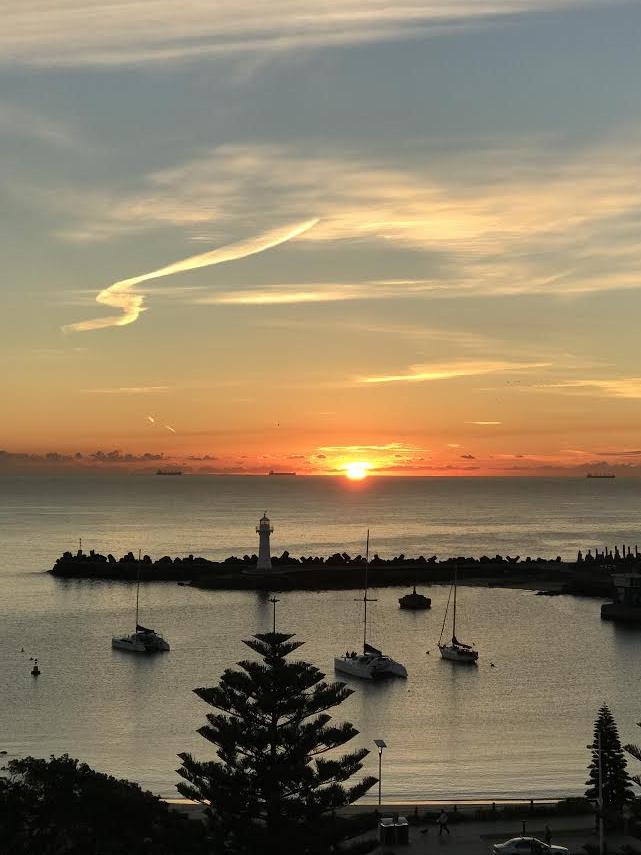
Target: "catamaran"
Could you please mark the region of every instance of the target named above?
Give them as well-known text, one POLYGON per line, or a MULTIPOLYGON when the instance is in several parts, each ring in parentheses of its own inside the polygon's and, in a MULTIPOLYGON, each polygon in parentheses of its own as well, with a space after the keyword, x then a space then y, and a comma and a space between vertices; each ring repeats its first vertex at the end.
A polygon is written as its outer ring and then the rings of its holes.
POLYGON ((148 653, 166 651, 170 651, 170 645, 164 638, 152 629, 143 626, 139 624, 139 599, 140 577, 140 567, 141 559, 139 553, 136 596, 135 632, 129 635, 117 636, 112 637, 112 648, 122 650, 139 653, 148 653))
POLYGON ((373 680, 390 676, 407 677, 407 670, 402 664, 385 655, 378 649, 367 642, 367 603, 377 601, 368 597, 369 534, 369 529, 367 535, 365 566, 365 588, 362 600, 364 607, 364 619, 363 650, 362 654, 355 651, 348 651, 343 655, 336 657, 334 661, 335 670, 358 678, 373 680))
POLYGON ((470 645, 457 640, 456 633, 457 603, 457 574, 455 569, 454 581, 451 586, 438 645, 442 658, 452 661, 469 664, 474 664, 478 661, 479 652, 470 645), (447 618, 453 592, 453 606, 452 637, 450 642, 442 644, 444 631, 447 618))

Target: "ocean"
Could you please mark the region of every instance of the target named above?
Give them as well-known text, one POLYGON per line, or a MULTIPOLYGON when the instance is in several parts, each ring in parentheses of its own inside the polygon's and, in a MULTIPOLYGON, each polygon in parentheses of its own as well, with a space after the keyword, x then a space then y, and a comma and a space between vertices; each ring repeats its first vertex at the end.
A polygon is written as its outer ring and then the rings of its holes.
MULTIPOLYGON (((251 654, 241 640, 271 627, 271 605, 264 593, 203 591, 170 583, 148 583, 141 585, 141 621, 163 633, 172 644, 172 652, 150 659, 111 650, 111 635, 133 630, 135 589, 126 583, 54 579, 45 572, 65 549, 82 548, 117 554, 140 549, 154 557, 194 553, 217 559, 257 551, 257 520, 266 510, 274 526, 272 552, 298 555, 363 552, 367 527, 371 532, 371 552, 382 555, 530 555, 574 557, 576 550, 641 542, 638 521, 641 481, 572 479, 372 478, 353 484, 338 478, 303 478, 84 474, 4 476, 0 477, 0 600, 2 704, 0 708, 0 747, 8 757, 68 753, 103 771, 135 780, 163 796, 174 796, 179 751, 212 758, 212 747, 195 733, 208 710, 191 689, 216 683, 224 668, 251 654), (36 680, 30 676, 30 656, 38 656, 43 675, 36 680)), ((434 604, 428 613, 400 612, 397 599, 405 589, 372 590, 370 641, 407 665, 409 679, 373 685, 353 681, 354 695, 334 712, 336 719, 350 719, 361 732, 352 744, 372 749, 363 771, 377 773, 376 738, 384 738, 383 797, 388 800, 531 798, 580 794, 584 788, 593 721, 600 703, 610 704, 625 742, 637 740, 641 706, 637 690, 641 648, 641 631, 600 622, 598 600, 569 597, 544 598, 523 590, 464 588, 459 590, 460 635, 479 646, 479 667, 463 668, 441 660, 436 649, 448 593, 447 586, 426 589, 434 604)), ((358 646, 362 630, 362 607, 350 592, 283 592, 278 605, 278 626, 306 642, 300 653, 333 678, 333 655, 358 646)))

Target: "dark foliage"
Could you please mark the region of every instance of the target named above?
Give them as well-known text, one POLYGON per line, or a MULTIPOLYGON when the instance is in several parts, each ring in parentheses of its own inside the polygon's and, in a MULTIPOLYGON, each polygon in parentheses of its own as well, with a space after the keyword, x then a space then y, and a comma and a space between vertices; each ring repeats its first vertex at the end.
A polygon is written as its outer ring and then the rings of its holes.
POLYGON ((255 636, 245 643, 261 657, 261 661, 241 661, 238 669, 226 669, 217 687, 195 689, 196 694, 216 711, 207 714, 207 723, 198 732, 217 747, 218 761, 199 762, 188 754, 180 755, 184 765, 177 771, 188 782, 177 785, 182 795, 208 804, 206 811, 217 851, 229 853, 272 855, 287 853, 322 855, 354 833, 351 821, 333 812, 361 798, 377 780, 370 776, 350 786, 346 782, 361 769, 366 748, 339 756, 334 752, 358 734, 350 723, 334 724, 327 711, 343 702, 352 692, 341 683, 326 683, 320 670, 303 661, 288 661, 287 657, 302 645, 287 634, 271 633, 255 636))
POLYGON ((6 777, 0 777, 0 852, 15 855, 138 855, 199 855, 206 852, 204 826, 171 811, 166 804, 136 784, 94 771, 87 765, 64 755, 46 760, 29 757, 8 762, 6 777))
MULTIPOLYGON (((624 750, 631 756, 636 760, 641 761, 641 746, 634 744, 628 744, 624 746, 624 750)), ((630 778, 637 786, 641 787, 641 775, 635 775, 630 778)), ((641 722, 637 722, 637 726, 641 727, 641 722)))
POLYGON ((627 764, 624 751, 621 745, 616 724, 609 708, 605 704, 600 708, 594 727, 594 738, 591 748, 592 758, 589 768, 589 777, 585 797, 596 802, 598 798, 599 764, 598 737, 600 732, 601 740, 601 755, 603 790, 603 806, 605 814, 620 814, 624 804, 633 798, 630 778, 626 769, 627 764))

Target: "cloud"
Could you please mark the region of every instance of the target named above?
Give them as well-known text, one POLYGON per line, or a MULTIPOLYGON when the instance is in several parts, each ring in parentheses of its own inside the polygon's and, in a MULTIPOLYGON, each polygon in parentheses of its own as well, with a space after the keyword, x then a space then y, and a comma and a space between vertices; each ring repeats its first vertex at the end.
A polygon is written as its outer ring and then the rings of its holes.
POLYGON ((594 452, 595 455, 600 456, 606 457, 617 456, 623 456, 625 457, 630 456, 634 457, 641 456, 641 450, 619 450, 617 451, 608 451, 594 452))
POLYGON ((101 467, 105 464, 132 464, 139 465, 151 464, 167 459, 164 454, 147 452, 140 454, 126 453, 116 449, 108 452, 98 451, 88 454, 79 453, 62 453, 55 451, 51 451, 43 453, 31 452, 12 452, 0 449, 0 469, 17 469, 28 468, 32 469, 45 468, 51 466, 67 468, 96 468, 101 467))
POLYGON ((573 393, 630 399, 641 399, 641 377, 628 377, 626 378, 598 379, 584 379, 545 384, 538 384, 532 388, 541 390, 566 390, 569 394, 573 393))
POLYGON ((65 125, 11 103, 5 102, 0 102, 0 132, 4 134, 32 139, 49 144, 61 149, 73 149, 77 147, 77 142, 75 137, 65 125))
POLYGON ((87 456, 93 462, 112 464, 159 461, 164 459, 164 454, 147 452, 142 454, 124 453, 117 449, 109 452, 104 452, 99 450, 87 456))
POLYGON ((542 10, 591 4, 586 0, 531 0, 526 4, 505 0, 484 0, 480 2, 465 0, 407 0, 393 5, 385 0, 331 0, 320 5, 310 0, 271 0, 267 15, 265 4, 257 0, 193 0, 179 5, 172 0, 138 0, 114 5, 98 0, 59 0, 54 4, 25 1, 6 5, 0 37, 0 59, 7 63, 21 62, 41 66, 113 65, 176 61, 211 56, 242 54, 245 58, 292 51, 300 53, 313 48, 408 38, 445 32, 472 24, 488 23, 542 10))
MULTIPOLYGON (((321 446, 319 451, 333 454, 338 453, 355 453, 403 451, 407 453, 414 453, 424 451, 429 451, 429 449, 421 449, 407 446, 402 443, 394 442, 383 444, 368 444, 346 445, 333 445, 321 446)), ((317 458, 325 455, 316 454, 317 458)))
POLYGON ((173 263, 141 275, 117 282, 99 292, 96 298, 98 303, 121 310, 122 314, 73 323, 62 328, 66 331, 79 332, 99 329, 114 326, 122 326, 135 322, 144 310, 144 295, 133 293, 132 288, 146 281, 200 268, 241 259, 281 245, 310 229, 317 223, 318 219, 309 219, 303 222, 271 230, 256 237, 234 243, 197 255, 173 263))
POLYGON ((485 426, 501 425, 502 423, 501 421, 479 420, 469 421, 465 423, 474 425, 485 426))
MULTIPOLYGON (((83 393, 92 394, 110 394, 141 395, 167 391, 170 386, 129 386, 117 387, 95 388, 87 388, 79 390, 83 393)), ((155 420, 150 416, 146 416, 152 424, 155 420)))
POLYGON ((547 367, 548 363, 520 363, 505 361, 460 361, 462 362, 411 366, 408 373, 361 378, 359 382, 372 384, 425 382, 491 374, 498 373, 515 372, 537 368, 547 367))
MULTIPOLYGON (((641 166, 641 132, 631 128, 624 142, 611 140, 569 151, 546 139, 503 141, 492 139, 475 142, 475 150, 404 151, 402 160, 392 152, 369 158, 351 150, 289 145, 222 145, 191 161, 144 176, 138 189, 128 194, 57 192, 60 206, 78 222, 61 234, 95 240, 174 226, 192 234, 206 223, 236 234, 249 220, 268 231, 274 209, 292 221, 307 219, 312 211, 320 220, 299 238, 317 252, 332 252, 367 242, 381 252, 415 251, 425 254, 425 277, 403 276, 370 280, 348 279, 261 283, 225 288, 206 295, 192 294, 190 301, 252 305, 303 303, 347 300, 535 294, 571 296, 598 291, 640 288, 641 245, 637 239, 641 194, 637 182, 629 180, 641 166)), ((107 295, 126 317, 140 314, 142 294, 115 282, 107 295)))

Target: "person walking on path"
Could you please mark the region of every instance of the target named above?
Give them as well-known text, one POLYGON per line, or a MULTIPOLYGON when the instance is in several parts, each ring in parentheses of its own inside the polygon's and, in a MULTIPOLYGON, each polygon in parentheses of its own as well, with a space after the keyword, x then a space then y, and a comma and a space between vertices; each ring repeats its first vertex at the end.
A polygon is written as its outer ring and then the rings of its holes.
POLYGON ((552 838, 550 826, 546 824, 544 830, 544 840, 546 844, 546 845, 550 846, 551 844, 551 838, 552 838))
POLYGON ((449 836, 450 835, 449 822, 449 818, 447 813, 443 808, 438 817, 437 821, 439 825, 439 836, 440 838, 445 830, 449 836))

